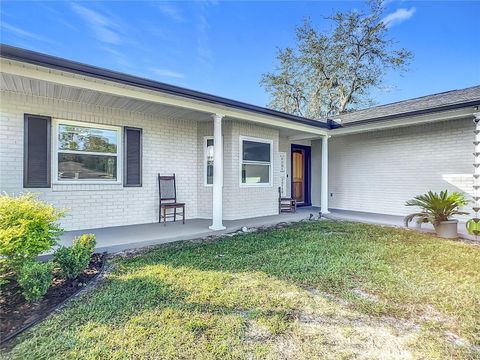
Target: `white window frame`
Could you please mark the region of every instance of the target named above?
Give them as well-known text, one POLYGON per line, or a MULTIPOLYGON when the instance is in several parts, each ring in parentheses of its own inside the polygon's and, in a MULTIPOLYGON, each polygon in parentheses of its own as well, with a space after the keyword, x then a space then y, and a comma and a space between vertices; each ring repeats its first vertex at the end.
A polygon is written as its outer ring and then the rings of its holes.
MULTIPOLYGON (((204 186, 207 187, 211 187, 214 185, 212 184, 208 184, 207 181, 207 141, 210 140, 214 140, 214 145, 215 147, 215 143, 214 136, 204 136, 204 140, 203 144, 204 154, 203 162, 202 167, 203 165, 204 181, 204 186)), ((222 144, 224 144, 223 139, 223 135, 222 138, 222 144)))
POLYGON ((240 145, 239 146, 239 183, 240 187, 269 187, 273 186, 273 140, 269 139, 260 138, 245 136, 240 136, 239 141, 240 145), (243 159, 243 141, 249 141, 262 143, 266 143, 270 145, 270 162, 245 161, 243 159), (248 164, 269 165, 269 183, 242 183, 242 164, 248 164))
POLYGON ((212 136, 205 136, 203 145, 204 149, 203 172, 204 170, 204 186, 207 187, 211 187, 214 185, 212 184, 208 184, 207 181, 207 164, 208 152, 208 148, 207 144, 208 140, 213 140, 215 145, 214 137, 212 136))
MULTIPOLYGON (((123 146, 123 134, 122 127, 76 121, 60 119, 52 119, 52 167, 52 184, 122 184, 123 178, 123 154, 122 150, 123 146), (114 130, 117 134, 117 150, 116 154, 117 160, 117 173, 116 180, 108 180, 86 179, 77 180, 73 179, 58 179, 58 131, 59 125, 64 125, 62 124, 98 129, 114 130)), ((79 153, 89 155, 113 155, 113 153, 92 152, 64 150, 59 152, 76 154, 79 153)))

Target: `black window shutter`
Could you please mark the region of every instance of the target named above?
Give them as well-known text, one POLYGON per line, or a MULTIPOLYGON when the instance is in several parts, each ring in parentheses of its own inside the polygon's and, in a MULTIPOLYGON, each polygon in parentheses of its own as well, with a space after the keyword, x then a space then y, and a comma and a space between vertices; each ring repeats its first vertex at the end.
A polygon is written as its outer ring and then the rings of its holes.
POLYGON ((137 128, 125 127, 124 132, 124 187, 142 187, 142 129, 137 128))
POLYGON ((25 114, 24 119, 24 188, 47 188, 51 186, 50 154, 51 152, 51 118, 44 116, 25 114))

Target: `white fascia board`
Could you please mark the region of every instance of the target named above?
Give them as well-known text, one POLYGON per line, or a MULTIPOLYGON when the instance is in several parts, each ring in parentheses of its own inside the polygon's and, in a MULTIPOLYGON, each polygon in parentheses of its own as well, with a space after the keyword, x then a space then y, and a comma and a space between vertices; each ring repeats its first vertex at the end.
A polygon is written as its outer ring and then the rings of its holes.
POLYGON ((107 81, 81 75, 74 74, 23 63, 16 61, 2 59, 0 71, 4 73, 45 81, 62 85, 92 90, 119 96, 185 108, 214 114, 219 113, 228 117, 237 118, 270 126, 300 131, 308 133, 323 135, 327 133, 328 129, 322 129, 312 126, 297 123, 272 116, 264 115, 241 110, 233 109, 229 107, 207 103, 195 100, 148 90, 135 88, 134 86, 130 86, 107 81))
POLYGON ((339 136, 386 129, 396 128, 421 124, 427 123, 465 118, 472 115, 475 111, 473 107, 466 108, 455 110, 450 110, 436 113, 432 113, 424 115, 402 118, 394 120, 389 120, 369 123, 362 125, 353 125, 341 128, 333 129, 329 131, 329 136, 339 136))
MULTIPOLYGON (((294 135, 287 138, 291 141, 297 141, 310 140, 314 140, 322 138, 322 135, 310 134, 297 134, 299 135, 294 135)), ((331 129, 328 133, 329 135, 330 133, 331 129)))

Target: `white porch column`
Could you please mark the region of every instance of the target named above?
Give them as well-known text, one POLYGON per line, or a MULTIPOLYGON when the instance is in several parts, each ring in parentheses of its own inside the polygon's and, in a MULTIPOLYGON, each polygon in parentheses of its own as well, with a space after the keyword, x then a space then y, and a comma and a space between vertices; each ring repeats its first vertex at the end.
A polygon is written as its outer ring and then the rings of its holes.
POLYGON ((328 207, 329 194, 328 191, 328 140, 329 136, 325 134, 322 138, 322 151, 321 174, 321 210, 322 214, 329 214, 328 207))
POLYGON ((225 115, 214 114, 212 116, 214 120, 214 142, 213 146, 214 150, 213 173, 213 185, 212 208, 212 224, 209 228, 212 230, 224 230, 225 228, 222 221, 223 219, 223 154, 222 127, 222 119, 225 115))

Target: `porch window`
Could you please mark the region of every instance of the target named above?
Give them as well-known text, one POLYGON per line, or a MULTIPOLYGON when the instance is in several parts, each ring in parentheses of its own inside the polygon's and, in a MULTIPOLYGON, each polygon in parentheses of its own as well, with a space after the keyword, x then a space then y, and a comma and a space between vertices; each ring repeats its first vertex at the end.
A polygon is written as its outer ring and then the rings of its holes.
POLYGON ((116 183, 120 182, 121 166, 121 129, 118 127, 99 125, 92 125, 83 123, 61 120, 55 120, 54 125, 54 148, 53 165, 56 181, 60 183, 67 182, 82 183, 116 183))
POLYGON ((241 137, 240 142, 241 170, 241 186, 270 186, 272 178, 272 141, 268 140, 253 138, 241 137))
POLYGON ((205 162, 205 185, 210 187, 213 183, 213 175, 214 167, 213 169, 214 157, 214 141, 213 137, 205 137, 204 146, 205 162))

